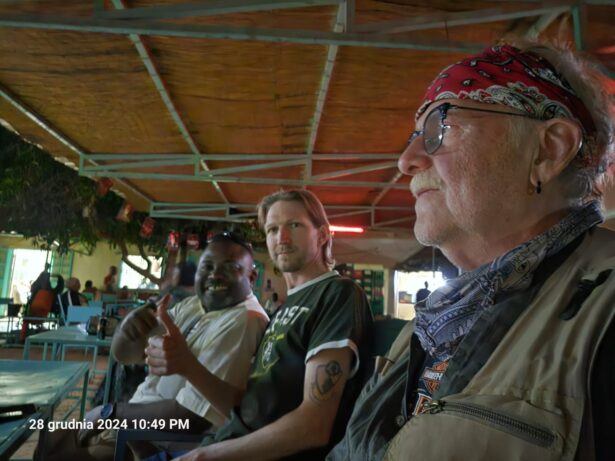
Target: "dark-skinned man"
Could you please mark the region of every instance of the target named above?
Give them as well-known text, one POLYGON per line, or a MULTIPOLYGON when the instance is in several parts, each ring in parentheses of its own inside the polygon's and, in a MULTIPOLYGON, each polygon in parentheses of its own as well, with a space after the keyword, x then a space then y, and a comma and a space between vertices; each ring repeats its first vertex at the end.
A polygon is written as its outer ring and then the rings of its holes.
MULTIPOLYGON (((220 399, 220 409, 231 418, 214 436, 206 437, 201 447, 182 456, 180 460, 269 460, 276 459, 315 460, 322 459, 330 447, 342 436, 348 416, 368 370, 368 350, 366 336, 372 320, 365 294, 354 282, 331 270, 333 263, 329 225, 323 206, 313 193, 303 190, 279 192, 264 198, 259 206, 259 221, 267 236, 267 246, 272 260, 284 275, 288 290, 286 302, 277 310, 258 349, 245 393, 220 392, 221 396, 233 395, 234 399, 220 399)), ((218 396, 208 393, 209 387, 203 374, 202 386, 194 385, 213 403, 218 396)), ((149 348, 150 357, 164 362, 166 354, 162 348, 149 348)))
MULTIPOLYGON (((221 425, 226 420, 224 415, 190 384, 190 371, 205 366, 212 374, 214 382, 238 393, 245 387, 251 361, 269 319, 252 292, 251 286, 256 277, 251 246, 232 233, 222 233, 214 236, 209 242, 199 262, 195 283, 197 295, 186 299, 167 311, 169 299, 168 295, 157 304, 158 313, 148 307, 138 309, 129 314, 114 337, 111 350, 118 361, 126 364, 143 363, 148 342, 163 346, 171 353, 177 351, 178 341, 184 347, 171 365, 162 370, 150 362, 150 373, 128 403, 109 404, 95 408, 87 414, 86 420, 95 421, 102 419, 123 420, 181 419, 190 421, 190 432, 200 433, 209 428, 221 425), (171 325, 171 332, 164 325, 171 325)), ((45 460, 61 459, 100 460, 113 459, 115 440, 114 431, 82 431, 51 432, 47 446, 45 460)))

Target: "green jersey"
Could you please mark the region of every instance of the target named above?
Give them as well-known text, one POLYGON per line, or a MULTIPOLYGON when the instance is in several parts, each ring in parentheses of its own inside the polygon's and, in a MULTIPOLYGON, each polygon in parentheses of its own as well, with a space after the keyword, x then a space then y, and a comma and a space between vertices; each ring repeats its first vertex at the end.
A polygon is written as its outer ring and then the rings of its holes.
POLYGON ((237 437, 256 430, 271 423, 297 408, 303 401, 305 371, 308 360, 320 352, 327 349, 350 348, 354 355, 350 377, 346 384, 335 422, 329 447, 298 454, 291 459, 323 459, 327 452, 342 437, 355 400, 368 374, 369 348, 367 336, 372 323, 371 314, 365 294, 357 284, 349 279, 343 278, 334 270, 289 291, 286 302, 280 307, 270 322, 255 357, 245 394, 238 409, 234 411, 230 422, 217 432, 216 441, 237 437))

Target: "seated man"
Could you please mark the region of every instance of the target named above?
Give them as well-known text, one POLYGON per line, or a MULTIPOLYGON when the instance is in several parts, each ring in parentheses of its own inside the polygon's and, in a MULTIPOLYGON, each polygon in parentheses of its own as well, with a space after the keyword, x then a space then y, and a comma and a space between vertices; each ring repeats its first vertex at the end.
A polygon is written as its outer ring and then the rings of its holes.
POLYGON ((68 309, 68 306, 78 306, 87 305, 88 303, 87 299, 79 292, 81 285, 79 279, 71 276, 66 283, 67 291, 60 295, 60 302, 64 312, 64 316, 66 317, 68 309))
MULTIPOLYGON (((259 221, 265 231, 270 255, 275 265, 282 271, 289 290, 287 300, 276 312, 259 347, 245 393, 211 383, 206 369, 194 374, 192 382, 198 390, 224 414, 232 419, 213 436, 206 438, 205 446, 186 454, 186 459, 224 459, 243 460, 283 458, 313 460, 322 459, 330 448, 342 435, 353 404, 368 372, 368 334, 372 321, 365 293, 352 280, 342 278, 334 271, 331 250, 332 238, 324 208, 314 194, 304 190, 278 192, 263 199, 259 207, 259 221)), ((161 372, 176 360, 165 347, 152 341, 148 350, 148 362, 153 369, 161 372)))
POLYGON ((403 331, 389 353, 390 364, 371 379, 357 402, 344 438, 326 458, 330 460, 444 460, 455 459, 508 460, 615 459, 612 431, 615 424, 613 353, 615 346, 615 233, 596 227, 601 221, 599 182, 607 164, 613 161, 613 122, 593 69, 574 55, 545 46, 529 45, 521 49, 505 45, 493 47, 444 69, 429 88, 417 114, 416 129, 399 161, 400 172, 413 176, 409 187, 416 198, 415 236, 421 243, 438 247, 463 273, 416 305, 416 322, 403 331))
MULTIPOLYGON (((186 299, 167 312, 168 295, 159 302, 158 313, 164 322, 173 324, 176 329, 170 332, 157 320, 154 310, 146 306, 132 312, 127 316, 114 337, 111 349, 117 360, 125 364, 142 363, 145 357, 144 351, 149 337, 162 338, 174 334, 179 335, 186 347, 179 360, 192 367, 202 365, 207 367, 219 382, 240 390, 245 388, 251 360, 269 319, 252 293, 251 286, 256 276, 250 245, 225 233, 213 236, 200 259, 196 279, 197 295, 186 299)), ((86 420, 96 421, 101 418, 119 420, 174 418, 189 419, 191 432, 199 433, 212 426, 217 428, 226 418, 186 380, 184 375, 158 376, 151 373, 138 388, 129 403, 110 404, 95 408, 88 413, 86 420)), ((80 431, 57 431, 49 434, 45 460, 64 459, 94 460, 113 459, 116 434, 112 431, 80 431)))

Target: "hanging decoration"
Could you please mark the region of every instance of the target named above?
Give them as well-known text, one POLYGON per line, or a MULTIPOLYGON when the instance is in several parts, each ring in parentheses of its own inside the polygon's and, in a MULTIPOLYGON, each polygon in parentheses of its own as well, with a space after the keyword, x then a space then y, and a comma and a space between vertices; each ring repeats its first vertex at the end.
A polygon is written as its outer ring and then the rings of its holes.
POLYGON ((167 243, 167 249, 170 250, 176 250, 179 248, 180 240, 180 233, 177 231, 171 231, 168 236, 167 243))
POLYGON ((192 233, 193 234, 188 234, 186 237, 186 244, 188 249, 194 250, 198 250, 200 246, 200 238, 198 234, 192 233))
POLYGON ((96 186, 96 194, 100 197, 101 197, 105 196, 113 185, 113 181, 109 178, 105 177, 102 177, 97 181, 96 186))
POLYGON ((134 211, 134 208, 130 203, 125 200, 122 205, 116 216, 116 220, 128 223, 132 220, 132 215, 134 211))
POLYGON ((150 217, 146 217, 143 222, 141 226, 139 234, 141 238, 147 239, 151 238, 152 235, 154 230, 155 225, 155 221, 154 219, 150 217))

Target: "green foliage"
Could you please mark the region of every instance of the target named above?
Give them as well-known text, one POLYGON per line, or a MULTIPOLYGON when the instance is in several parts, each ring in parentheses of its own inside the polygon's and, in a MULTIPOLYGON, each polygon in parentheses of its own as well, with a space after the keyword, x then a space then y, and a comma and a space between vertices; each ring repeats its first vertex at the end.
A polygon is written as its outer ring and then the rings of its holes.
MULTIPOLYGON (((116 220, 116 216, 124 200, 111 191, 103 197, 96 196, 96 183, 88 178, 80 176, 76 171, 57 162, 48 154, 36 146, 25 141, 0 125, 0 232, 13 231, 32 239, 44 248, 57 244, 61 254, 77 244, 90 251, 101 241, 106 241, 115 247, 125 248, 129 245, 136 245, 142 250, 162 256, 164 252, 168 234, 172 230, 204 235, 212 229, 212 222, 156 219, 153 235, 147 240, 139 236, 141 224, 148 214, 135 212, 131 221, 127 223, 116 220)), ((233 224, 233 229, 242 233, 253 242, 264 243, 264 236, 252 223, 245 224, 233 224)), ((213 229, 225 228, 224 223, 215 223, 213 229)))

